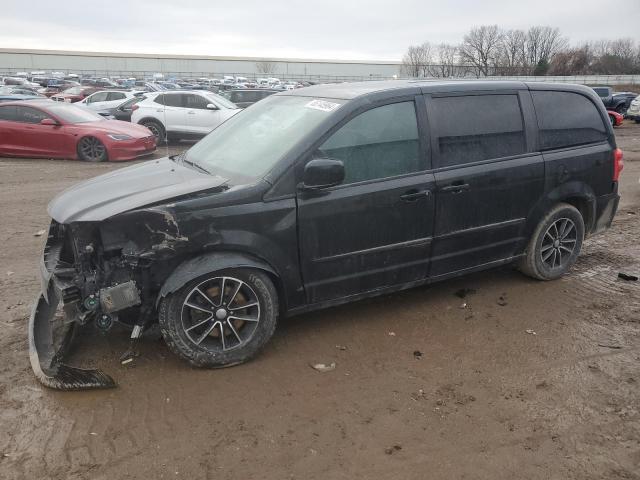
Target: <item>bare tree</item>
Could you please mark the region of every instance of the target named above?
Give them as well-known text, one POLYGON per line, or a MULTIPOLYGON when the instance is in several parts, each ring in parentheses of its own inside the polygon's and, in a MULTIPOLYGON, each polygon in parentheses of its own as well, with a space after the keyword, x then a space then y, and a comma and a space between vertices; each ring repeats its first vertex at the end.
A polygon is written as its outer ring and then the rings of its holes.
POLYGON ((434 76, 445 78, 452 77, 456 74, 456 68, 458 61, 458 47, 447 43, 442 43, 436 47, 436 53, 435 58, 437 64, 433 66, 431 73, 434 76))
POLYGON ((487 76, 491 67, 496 65, 496 58, 499 52, 499 47, 502 37, 501 31, 497 25, 474 27, 465 35, 459 51, 462 59, 475 67, 480 75, 487 76))
POLYGON ((574 48, 569 48, 556 53, 550 63, 548 74, 553 75, 584 75, 590 72, 593 55, 589 45, 585 44, 574 48))
POLYGON ((526 41, 527 37, 525 32, 521 30, 508 30, 503 33, 501 42, 499 46, 498 61, 498 65, 505 68, 506 72, 511 75, 525 73, 527 64, 526 55, 526 41))
POLYGON ((265 74, 270 74, 275 72, 277 66, 276 62, 264 60, 265 61, 260 61, 256 62, 256 69, 258 73, 265 74))
POLYGON ((566 47, 568 43, 566 39, 562 37, 559 29, 546 26, 533 26, 527 31, 526 40, 526 59, 529 66, 535 68, 545 64, 549 64, 555 54, 566 47))
POLYGON ((411 77, 427 76, 432 59, 431 46, 428 42, 426 42, 420 45, 413 45, 409 47, 402 60, 402 67, 405 74, 411 77))

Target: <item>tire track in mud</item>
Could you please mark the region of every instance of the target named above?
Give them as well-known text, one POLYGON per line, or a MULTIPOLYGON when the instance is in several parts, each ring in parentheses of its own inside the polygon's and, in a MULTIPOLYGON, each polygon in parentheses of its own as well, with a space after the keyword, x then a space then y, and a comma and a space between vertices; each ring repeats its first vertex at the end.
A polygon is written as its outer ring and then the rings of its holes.
POLYGON ((594 310, 613 313, 614 307, 619 307, 632 313, 640 313, 640 282, 626 281, 618 278, 618 272, 640 274, 640 248, 637 242, 637 222, 640 221, 635 215, 631 215, 621 212, 619 217, 615 219, 611 229, 604 233, 586 241, 581 254, 570 273, 563 280, 568 287, 566 291, 578 306, 584 306, 594 310))

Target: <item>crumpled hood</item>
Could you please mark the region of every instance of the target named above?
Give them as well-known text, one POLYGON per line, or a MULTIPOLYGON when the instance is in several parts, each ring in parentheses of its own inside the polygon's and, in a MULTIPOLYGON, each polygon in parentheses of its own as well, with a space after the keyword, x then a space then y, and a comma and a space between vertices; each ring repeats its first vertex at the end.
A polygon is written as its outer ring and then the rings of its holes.
POLYGON ((161 158, 125 168, 76 184, 55 197, 48 206, 48 214, 59 223, 68 223, 80 221, 101 221, 117 214, 180 196, 218 187, 224 184, 227 180, 221 177, 204 173, 177 163, 168 158, 161 158))

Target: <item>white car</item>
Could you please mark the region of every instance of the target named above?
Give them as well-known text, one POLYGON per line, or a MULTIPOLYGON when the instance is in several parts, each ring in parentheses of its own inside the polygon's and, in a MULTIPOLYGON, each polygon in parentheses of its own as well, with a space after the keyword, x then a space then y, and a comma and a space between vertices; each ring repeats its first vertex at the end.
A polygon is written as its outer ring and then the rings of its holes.
POLYGON ((127 100, 141 93, 139 92, 134 92, 118 90, 104 90, 93 93, 78 103, 83 106, 95 111, 102 110, 107 110, 116 108, 127 100))
POLYGON ((131 122, 140 124, 151 130, 159 143, 166 139, 177 140, 184 138, 195 138, 204 136, 232 116, 241 111, 235 104, 220 96, 207 91, 199 90, 195 91, 174 91, 154 92, 145 94, 146 98, 133 106, 131 122))

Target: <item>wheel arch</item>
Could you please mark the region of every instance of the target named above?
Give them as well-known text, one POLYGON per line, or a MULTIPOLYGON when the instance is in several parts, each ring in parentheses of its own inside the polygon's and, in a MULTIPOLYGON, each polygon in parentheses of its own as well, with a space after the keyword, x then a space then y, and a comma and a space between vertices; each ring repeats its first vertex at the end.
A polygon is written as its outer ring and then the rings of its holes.
POLYGON ((525 235, 527 239, 531 236, 537 225, 546 214, 550 210, 559 203, 566 203, 575 207, 580 213, 584 221, 585 235, 589 234, 593 229, 596 216, 596 196, 590 186, 583 182, 575 181, 571 181, 558 186, 546 194, 536 205, 529 216, 527 223, 525 235))
POLYGON ((141 124, 146 121, 153 121, 159 123, 165 130, 166 132, 166 128, 163 122, 157 118, 156 117, 147 115, 141 118, 135 123, 140 124, 141 124))
POLYGON ((240 252, 209 252, 188 259, 179 264, 163 283, 156 299, 156 309, 162 299, 181 288, 185 284, 194 279, 211 272, 231 268, 251 268, 260 270, 268 275, 273 282, 277 292, 281 311, 286 311, 287 298, 284 289, 284 284, 281 277, 273 267, 265 261, 248 253, 240 252))

